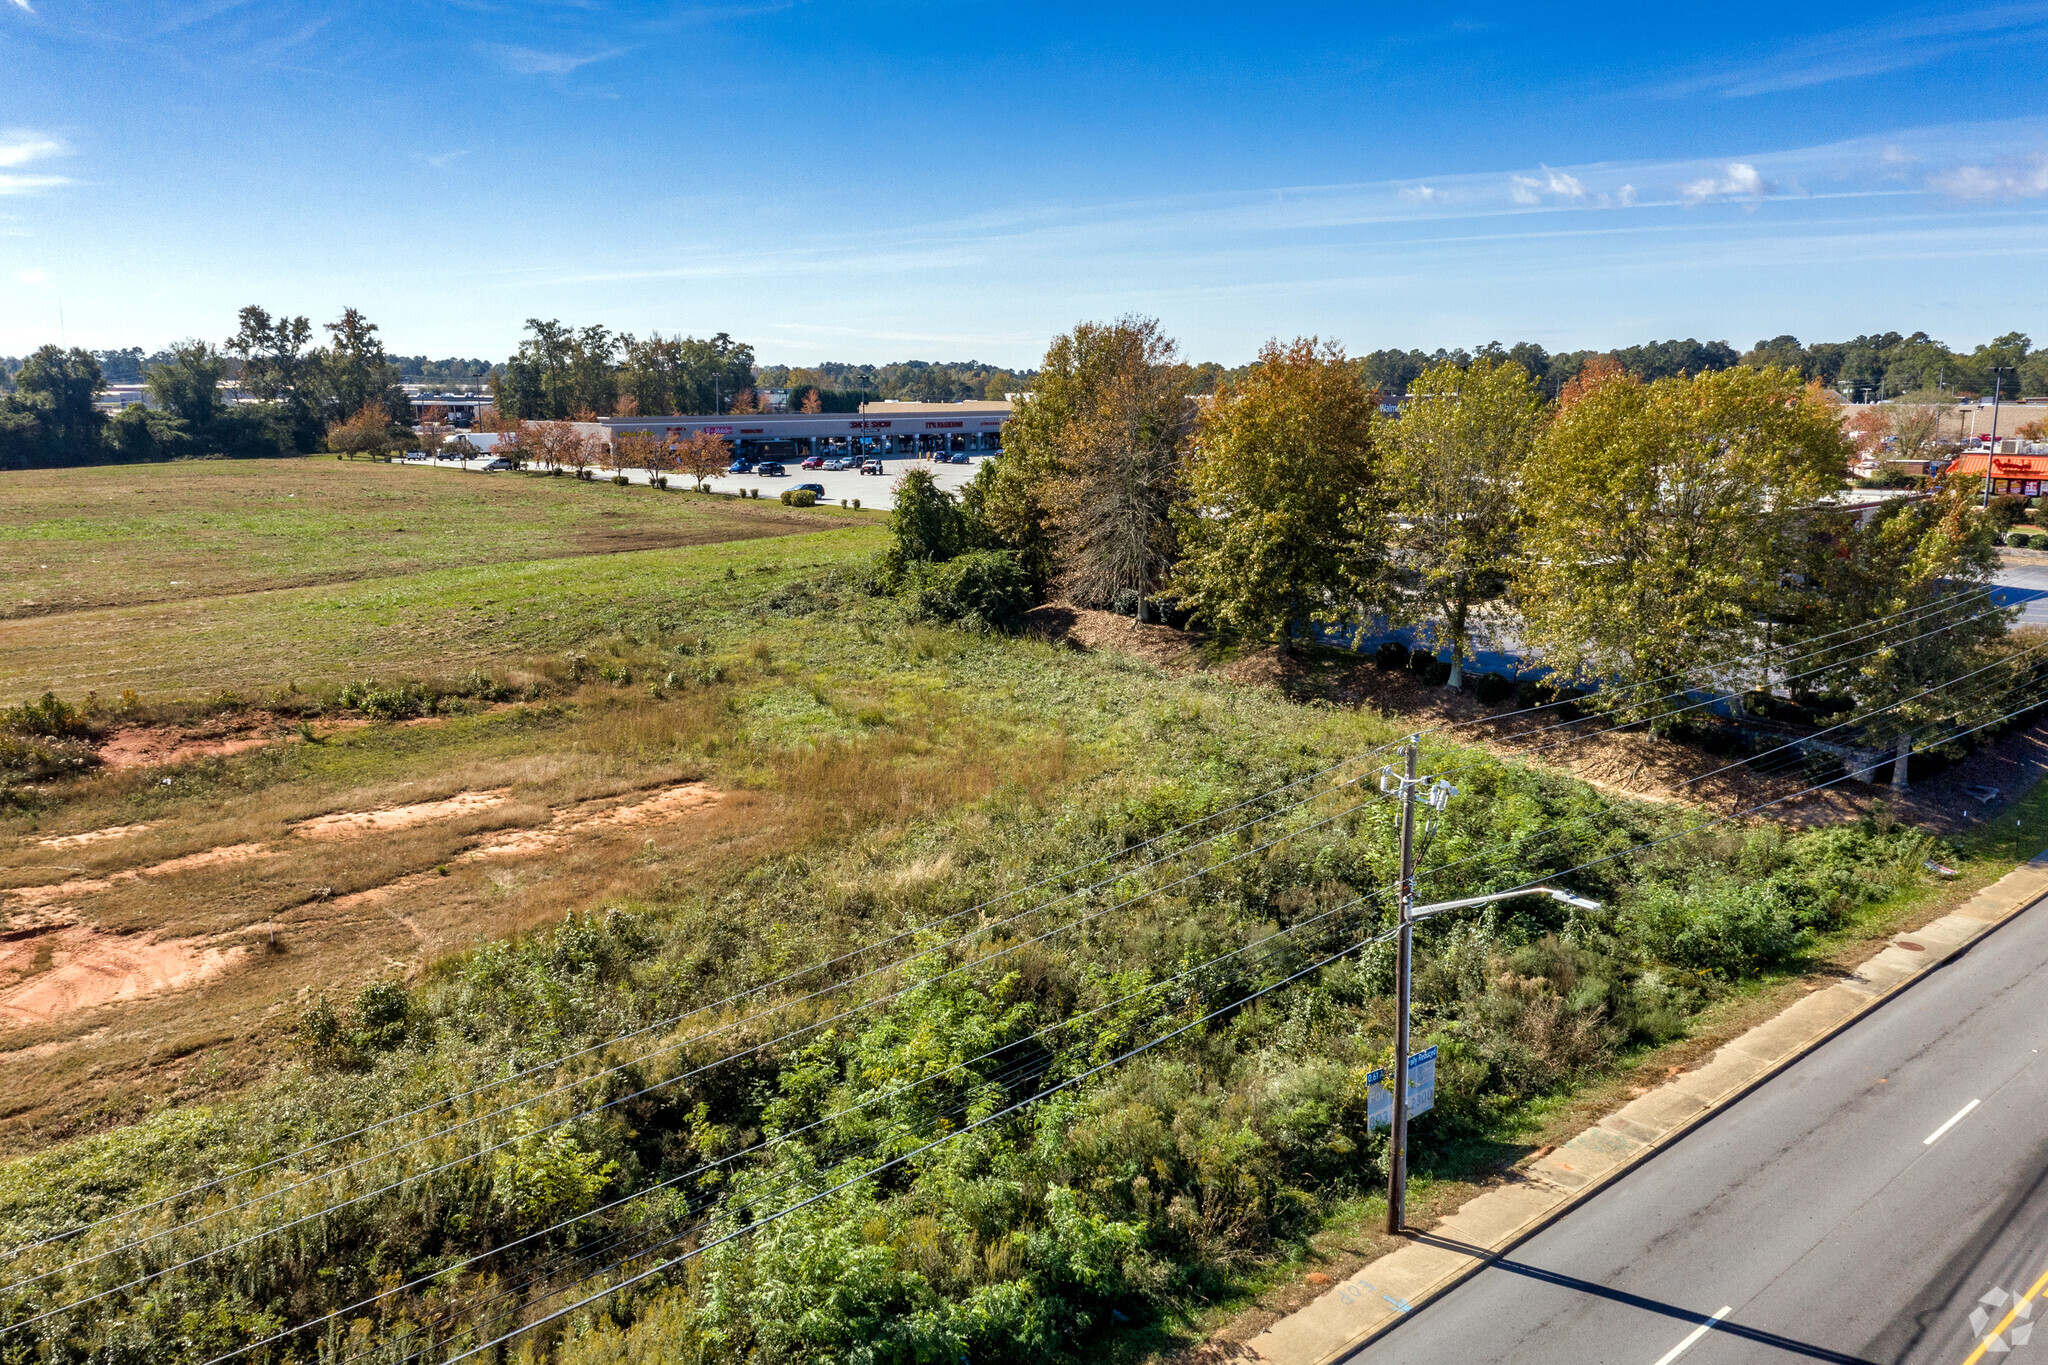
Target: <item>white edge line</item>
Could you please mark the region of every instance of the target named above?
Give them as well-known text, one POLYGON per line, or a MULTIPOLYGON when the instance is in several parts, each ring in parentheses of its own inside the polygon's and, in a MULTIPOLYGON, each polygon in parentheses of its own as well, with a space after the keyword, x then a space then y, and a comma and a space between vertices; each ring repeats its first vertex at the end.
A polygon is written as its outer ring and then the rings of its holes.
POLYGON ((1973 1098, 1969 1103, 1922 1141, 1924 1146, 1930 1146, 1977 1107, 1981 1101, 1973 1098))
POLYGON ((1670 1365, 1682 1354, 1732 1311, 1732 1306, 1725 1305, 1705 1322, 1701 1323, 1686 1337, 1656 1362, 1656 1365, 1670 1365))

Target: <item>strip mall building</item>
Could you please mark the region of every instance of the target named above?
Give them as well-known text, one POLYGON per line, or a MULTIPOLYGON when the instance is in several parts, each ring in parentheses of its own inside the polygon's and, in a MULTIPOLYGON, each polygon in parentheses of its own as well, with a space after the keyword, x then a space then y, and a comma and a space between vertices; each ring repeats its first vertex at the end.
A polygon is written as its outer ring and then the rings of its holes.
POLYGON ((1001 430, 1013 410, 1008 401, 928 403, 882 401, 865 404, 858 414, 757 414, 710 416, 612 417, 577 425, 609 443, 627 431, 644 431, 660 439, 706 432, 728 441, 735 455, 751 459, 800 460, 810 455, 828 456, 886 457, 989 452, 1001 450, 1001 430))

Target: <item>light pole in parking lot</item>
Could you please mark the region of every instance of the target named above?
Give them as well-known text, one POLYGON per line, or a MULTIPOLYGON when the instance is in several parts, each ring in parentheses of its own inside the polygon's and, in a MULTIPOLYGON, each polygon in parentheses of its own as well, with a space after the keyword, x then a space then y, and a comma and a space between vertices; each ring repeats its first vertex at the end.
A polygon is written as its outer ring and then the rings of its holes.
POLYGON ((1386 1228, 1390 1234, 1399 1234, 1404 1226, 1407 1143, 1408 1083, 1412 981, 1412 932, 1414 924, 1446 912, 1531 895, 1543 895, 1580 909, 1599 909, 1599 903, 1553 887, 1536 885, 1416 907, 1413 903, 1415 881, 1414 848, 1415 807, 1419 798, 1441 815, 1457 788, 1439 778, 1418 776, 1417 735, 1405 743, 1402 770, 1386 767, 1378 773, 1380 791, 1400 796, 1400 869, 1396 963, 1396 1031, 1394 1060, 1386 1074, 1392 1102, 1388 1155, 1389 1187, 1386 1228))

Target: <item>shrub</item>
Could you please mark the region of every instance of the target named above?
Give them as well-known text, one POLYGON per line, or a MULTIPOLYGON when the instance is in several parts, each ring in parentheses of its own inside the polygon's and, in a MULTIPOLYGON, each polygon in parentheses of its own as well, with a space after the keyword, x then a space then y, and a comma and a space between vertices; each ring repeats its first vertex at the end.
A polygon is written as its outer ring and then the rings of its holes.
POLYGON ((1374 662, 1380 668, 1390 670, 1403 670, 1407 665, 1410 651, 1404 643, 1390 640, 1380 644, 1375 651, 1374 662))
POLYGON ((1758 883, 1718 877, 1696 879, 1686 885, 1655 885, 1634 906, 1633 929, 1648 955, 1681 966, 1734 979, 1786 963, 1803 950, 1809 939, 1808 928, 1776 879, 1758 883))
POLYGON ((780 493, 780 500, 784 505, 801 508, 814 507, 819 499, 814 491, 807 489, 789 489, 780 493))
POLYGON ((630 482, 630 478, 622 473, 613 475, 610 480, 613 485, 623 487, 628 486, 630 482))
POLYGON ((1471 677, 1471 685, 1474 696, 1481 704, 1497 705, 1516 695, 1517 685, 1509 678, 1500 674, 1482 673, 1471 677))
POLYGON ((1452 665, 1446 660, 1430 658, 1426 664, 1416 670, 1418 677, 1429 686, 1440 687, 1447 683, 1452 671, 1452 665))
POLYGON ((2004 495, 1991 498, 1988 511, 1989 520, 1994 527, 2001 530, 2009 529, 2024 520, 2027 504, 2025 497, 2010 495, 2004 495))
POLYGON ((0 711, 0 730, 14 735, 53 738, 76 738, 88 733, 83 710, 56 697, 47 690, 40 698, 0 711))
POLYGON ((366 679, 345 686, 336 699, 340 705, 378 719, 391 720, 409 719, 423 715, 431 708, 431 700, 418 682, 385 685, 366 679))
POLYGON ((911 565, 906 589, 913 618, 956 621, 965 625, 1003 631, 1014 631, 1034 602, 1030 581, 1017 556, 1010 551, 981 551, 964 554, 943 563, 911 565))

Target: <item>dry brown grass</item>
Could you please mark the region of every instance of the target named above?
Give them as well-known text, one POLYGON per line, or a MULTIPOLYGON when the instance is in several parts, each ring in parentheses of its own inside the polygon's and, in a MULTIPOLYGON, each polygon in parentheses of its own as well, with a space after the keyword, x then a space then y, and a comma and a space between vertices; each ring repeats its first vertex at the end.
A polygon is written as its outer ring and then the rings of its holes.
MULTIPOLYGON (((287 755, 316 763, 314 773, 244 791, 231 782, 134 819, 162 769, 111 772, 78 786, 59 818, 0 842, 0 902, 26 929, 106 935, 226 956, 212 974, 177 989, 76 1009, 0 1031, 0 1152, 21 1151, 73 1132, 129 1119, 152 1105, 198 1098, 245 1085, 276 1063, 289 1021, 318 994, 341 999, 375 978, 418 976, 440 958, 486 938, 526 933, 576 910, 728 885, 764 860, 818 842, 937 818, 1003 789, 1035 802, 1074 776, 1075 760, 1063 738, 1028 740, 967 725, 945 698, 921 698, 909 713, 804 743, 735 749, 737 683, 691 689, 663 697, 590 684, 530 730, 511 723, 530 707, 436 727, 368 726, 287 755), (360 838, 303 838, 307 825, 380 811, 403 813, 360 838), (374 771, 320 777, 317 763, 360 754, 374 771), (653 800, 711 776, 716 799, 653 800), (124 833, 51 847, 45 843, 123 826, 124 833), (727 751, 723 778, 700 755, 727 751)), ((779 680, 772 649, 757 650, 755 683, 779 680)), ((275 751, 212 761, 220 772, 280 757, 275 751)), ((857 692, 833 703, 855 711, 871 705, 857 692)))

